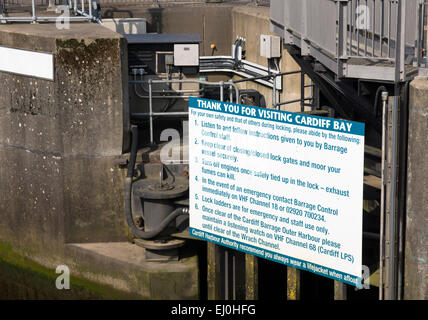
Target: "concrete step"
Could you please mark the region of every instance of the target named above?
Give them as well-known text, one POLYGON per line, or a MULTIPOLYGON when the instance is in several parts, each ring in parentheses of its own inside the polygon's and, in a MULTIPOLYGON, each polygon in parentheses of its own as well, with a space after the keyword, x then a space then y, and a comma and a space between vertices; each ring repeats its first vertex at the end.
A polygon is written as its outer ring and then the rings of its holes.
POLYGON ((142 299, 197 299, 199 294, 198 265, 197 256, 187 253, 177 261, 159 262, 147 262, 145 256, 145 249, 130 242, 105 242, 101 243, 75 243, 66 245, 68 255, 77 263, 70 267, 70 272, 76 272, 90 280, 99 282, 103 284, 112 286, 117 289, 134 294, 142 299))

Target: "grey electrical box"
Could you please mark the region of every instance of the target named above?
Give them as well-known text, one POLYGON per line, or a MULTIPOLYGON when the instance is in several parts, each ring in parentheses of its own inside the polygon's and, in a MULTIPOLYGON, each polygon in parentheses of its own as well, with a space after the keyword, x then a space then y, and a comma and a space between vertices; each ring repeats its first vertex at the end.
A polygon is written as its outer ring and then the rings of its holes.
POLYGON ((166 54, 165 57, 165 65, 172 65, 170 66, 174 65, 174 58, 173 54, 166 54))
POLYGON ((174 44, 174 65, 177 66, 199 66, 199 44, 174 44))
POLYGON ((267 58, 280 58, 281 56, 281 38, 277 36, 269 35, 261 35, 260 38, 260 55, 267 58))

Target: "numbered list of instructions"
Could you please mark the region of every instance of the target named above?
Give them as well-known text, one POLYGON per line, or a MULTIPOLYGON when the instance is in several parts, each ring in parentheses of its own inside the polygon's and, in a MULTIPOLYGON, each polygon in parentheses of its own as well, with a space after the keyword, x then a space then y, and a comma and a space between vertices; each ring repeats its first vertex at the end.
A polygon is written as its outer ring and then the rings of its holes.
POLYGON ((364 148, 364 124, 356 122, 307 115, 196 98, 190 98, 189 103, 190 218, 190 231, 192 236, 327 277, 356 286, 361 286, 362 218, 364 148))

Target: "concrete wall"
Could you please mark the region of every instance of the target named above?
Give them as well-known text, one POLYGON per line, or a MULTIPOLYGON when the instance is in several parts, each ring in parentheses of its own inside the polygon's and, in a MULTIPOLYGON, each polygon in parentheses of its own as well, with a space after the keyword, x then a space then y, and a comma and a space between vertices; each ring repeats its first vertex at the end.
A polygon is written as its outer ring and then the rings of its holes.
POLYGON ((200 34, 202 41, 200 48, 200 55, 212 55, 211 44, 215 44, 217 49, 214 55, 230 55, 231 51, 232 37, 231 31, 232 27, 231 12, 234 6, 227 4, 182 4, 172 5, 162 4, 162 8, 156 8, 148 6, 141 6, 133 4, 119 6, 106 4, 102 6, 102 14, 103 18, 124 18, 128 17, 137 18, 143 18, 147 19, 147 33, 195 33, 200 34))
POLYGON ((50 53, 54 54, 54 81, 0 72, 0 82, 5 85, 0 87, 0 146, 1 174, 0 195, 1 235, 12 234, 8 239, 15 238, 21 243, 36 244, 49 248, 57 242, 88 242, 126 239, 126 230, 122 216, 123 208, 121 185, 121 172, 112 167, 112 162, 122 152, 123 128, 123 111, 128 99, 123 90, 124 80, 122 76, 125 67, 121 54, 124 49, 124 38, 97 25, 75 25, 68 31, 52 32, 52 25, 22 25, 3 26, 0 30, 0 45, 50 53))
MULTIPOLYGON (((147 31, 161 33, 197 33, 201 35, 202 41, 200 52, 201 56, 218 55, 231 55, 231 47, 238 36, 246 39, 246 60, 262 65, 267 67, 267 59, 260 56, 260 34, 274 34, 270 32, 269 7, 258 7, 250 5, 229 4, 225 3, 173 5, 162 4, 162 8, 152 8, 144 6, 128 5, 123 5, 119 7, 106 3, 102 8, 103 17, 135 17, 147 19, 147 31), (210 47, 214 43, 217 49, 213 52, 210 47)), ((300 99, 300 74, 283 76, 283 90, 281 94, 281 101, 300 99)), ((264 95, 268 106, 272 106, 272 89, 255 83, 246 82, 238 85, 243 89, 256 89, 264 95)), ((280 67, 283 72, 299 70, 298 66, 285 49, 283 49, 280 67)), ((300 111, 300 103, 294 103, 280 108, 290 111, 300 111)), ((216 75, 209 75, 209 81, 227 80, 229 78, 216 75)), ((308 97, 311 89, 306 89, 306 94, 308 97)))
POLYGON ((409 118, 408 151, 407 207, 406 224, 405 266, 404 289, 404 295, 405 299, 409 299, 428 300, 428 295, 428 191, 428 170, 425 152, 423 150, 428 144, 428 78, 416 78, 410 85, 409 118))
MULTIPOLYGON (((129 267, 127 262, 143 254, 139 249, 137 253, 126 244, 128 233, 124 216, 123 186, 124 171, 113 166, 113 160, 121 155, 125 137, 123 131, 128 115, 127 50, 123 37, 95 24, 72 24, 70 29, 58 30, 51 24, 16 24, 0 26, 0 45, 54 54, 54 81, 0 72, 0 111, 0 237, 0 247, 11 248, 0 252, 0 274, 5 270, 19 270, 27 280, 26 266, 36 263, 41 274, 53 273, 57 264, 70 264, 77 275, 117 288, 136 297, 153 298, 194 298, 198 296, 198 277, 197 262, 194 257, 178 265, 150 270, 135 266, 129 267), (117 256, 107 255, 111 246, 90 248, 70 247, 70 243, 106 243, 122 241, 126 246, 116 251, 117 256), (23 265, 8 260, 12 251, 33 261, 23 265), (123 259, 123 251, 130 254, 123 259), (167 290, 172 284, 176 290, 167 290), (122 262, 116 262, 122 254, 122 262)), ((266 65, 266 59, 259 57, 258 41, 260 33, 269 33, 268 12, 265 8, 212 4, 202 5, 170 6, 159 8, 128 6, 104 8, 104 16, 119 17, 142 17, 148 19, 148 32, 181 33, 198 33, 202 36, 201 55, 211 55, 211 43, 216 45, 215 55, 230 55, 232 44, 237 36, 247 37, 247 60, 266 65)), ((296 66, 284 51, 282 70, 295 70, 296 66)), ((299 75, 296 82, 287 78, 284 85, 298 89, 299 75)), ((270 89, 256 86, 266 97, 270 105, 270 89)), ((4 284, 8 277, 2 277, 0 282, 4 284)))
MULTIPOLYGON (((237 37, 242 37, 246 39, 246 60, 268 67, 267 58, 260 56, 260 34, 276 35, 270 32, 269 13, 269 7, 237 6, 232 11, 232 21, 233 25, 232 32, 234 41, 237 37)), ((282 82, 283 88, 281 96, 281 101, 300 99, 300 74, 296 74, 282 77, 282 82)), ((272 105, 272 89, 259 84, 249 82, 245 82, 239 86, 244 89, 255 89, 259 91, 265 96, 268 107, 272 105)), ((282 72, 296 71, 300 69, 297 64, 283 47, 280 67, 282 72)), ((281 107, 282 110, 295 111, 300 111, 300 104, 295 103, 281 107)))
POLYGON ((54 80, 50 81, 22 75, 0 72, 0 215, 0 288, 7 289, 0 294, 2 298, 104 298, 193 299, 198 297, 198 281, 197 258, 191 255, 177 263, 163 264, 145 263, 145 250, 128 242, 128 231, 124 215, 124 171, 113 166, 113 160, 121 156, 123 146, 127 144, 123 123, 128 124, 129 108, 127 65, 127 44, 122 36, 97 24, 71 24, 71 29, 58 30, 51 24, 14 24, 0 27, 0 45, 4 46, 54 54, 54 80), (55 289, 56 265, 68 265, 72 278, 70 291, 63 292, 55 289))

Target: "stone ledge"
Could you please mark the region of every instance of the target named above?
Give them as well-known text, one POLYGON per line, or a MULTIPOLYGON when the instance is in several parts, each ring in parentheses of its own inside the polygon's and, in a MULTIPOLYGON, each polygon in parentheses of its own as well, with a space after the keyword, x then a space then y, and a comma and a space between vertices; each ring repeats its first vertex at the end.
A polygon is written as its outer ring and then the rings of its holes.
POLYGON ((116 289, 140 296, 143 299, 198 299, 199 292, 197 255, 184 257, 178 261, 170 261, 166 263, 154 262, 146 262, 144 249, 128 242, 111 242, 109 243, 66 244, 66 256, 75 262, 70 268, 70 273, 76 272, 81 276, 90 280, 110 285, 116 289))

